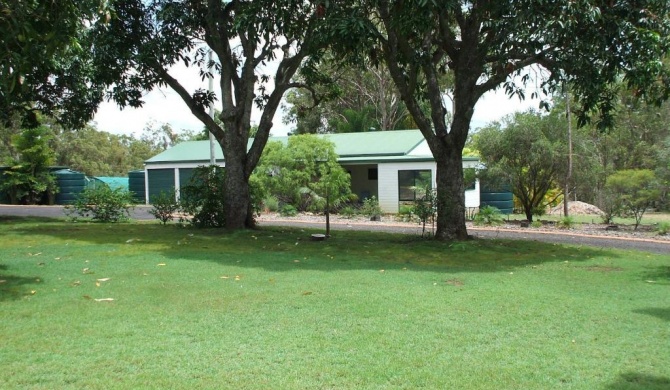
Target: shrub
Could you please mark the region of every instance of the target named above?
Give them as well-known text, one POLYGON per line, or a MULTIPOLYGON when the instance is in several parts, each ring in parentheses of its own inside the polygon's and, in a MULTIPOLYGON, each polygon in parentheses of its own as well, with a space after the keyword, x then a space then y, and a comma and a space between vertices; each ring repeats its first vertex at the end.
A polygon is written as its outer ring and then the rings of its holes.
POLYGON ((557 227, 563 229, 569 229, 573 227, 574 227, 575 221, 573 217, 569 216, 565 216, 560 219, 557 223, 557 227))
POLYGON ((263 200, 263 205, 264 209, 268 212, 277 212, 279 209, 279 202, 277 198, 273 196, 269 196, 263 200))
POLYGON ((405 205, 401 205, 398 212, 397 219, 403 222, 411 222, 414 216, 413 213, 413 207, 411 206, 405 205))
POLYGON ((172 221, 174 218, 174 214, 179 210, 180 206, 179 202, 176 200, 175 191, 161 191, 159 195, 151 198, 152 209, 148 211, 151 215, 160 220, 165 225, 168 221, 172 221))
POLYGON ((532 215, 535 216, 540 217, 546 214, 546 208, 544 207, 536 207, 532 209, 532 215))
POLYGON ((501 225, 504 221, 503 217, 499 209, 495 207, 487 205, 480 209, 479 213, 475 216, 474 221, 475 225, 483 225, 492 226, 501 225))
POLYGON ((357 210, 352 206, 350 205, 346 205, 348 206, 344 206, 339 212, 343 217, 347 218, 351 218, 357 214, 357 210))
POLYGON ((280 207, 279 212, 281 216, 288 217, 292 217, 297 215, 298 213, 297 208, 290 204, 285 204, 280 207))
POLYGON ((541 221, 537 221, 537 220, 530 223, 530 226, 534 228, 541 228, 543 225, 541 221))
POLYGON ((361 214, 362 214, 371 219, 380 217, 383 213, 383 212, 376 197, 372 195, 372 197, 364 199, 363 204, 361 210, 361 214))
POLYGON ((668 235, 666 234, 670 233, 670 222, 661 222, 657 228, 657 233, 660 235, 668 235))
POLYGON ((224 186, 224 170, 217 166, 202 166, 195 169, 192 178, 187 186, 182 187, 180 204, 183 212, 191 216, 190 219, 180 217, 180 221, 186 221, 196 227, 225 227, 224 195, 223 197, 224 186))
POLYGON ((132 194, 126 190, 120 189, 112 189, 104 185, 93 188, 87 188, 80 193, 78 197, 72 205, 66 207, 66 212, 72 216, 76 214, 83 217, 91 217, 93 220, 103 222, 117 222, 129 219, 130 210, 132 207, 132 194))

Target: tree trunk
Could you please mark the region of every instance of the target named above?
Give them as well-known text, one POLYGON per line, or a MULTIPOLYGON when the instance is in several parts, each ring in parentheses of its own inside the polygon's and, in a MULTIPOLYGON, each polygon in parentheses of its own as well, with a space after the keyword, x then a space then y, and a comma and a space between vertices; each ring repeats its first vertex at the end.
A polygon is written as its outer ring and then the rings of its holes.
POLYGON ((443 148, 443 153, 436 157, 436 162, 437 172, 436 176, 437 190, 437 196, 436 239, 441 240, 464 240, 468 238, 468 235, 465 222, 465 201, 462 162, 462 157, 459 151, 443 148))
POLYGON ((246 173, 247 148, 248 138, 239 134, 244 132, 237 129, 232 122, 226 126, 228 130, 219 141, 224 154, 225 164, 225 173, 224 206, 226 221, 226 228, 235 230, 254 227, 253 220, 253 215, 251 215, 250 192, 248 177, 246 173))

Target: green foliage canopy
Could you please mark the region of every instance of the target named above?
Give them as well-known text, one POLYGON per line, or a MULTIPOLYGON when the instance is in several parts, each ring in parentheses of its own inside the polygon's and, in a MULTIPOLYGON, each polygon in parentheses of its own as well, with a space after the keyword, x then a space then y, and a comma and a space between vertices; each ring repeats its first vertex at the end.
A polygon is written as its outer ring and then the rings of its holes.
POLYGON ((289 137, 286 145, 279 141, 270 142, 267 147, 254 175, 260 185, 270 194, 278 199, 281 203, 294 205, 299 211, 305 211, 311 208, 319 211, 324 207, 326 194, 328 194, 330 203, 334 206, 353 197, 350 187, 350 176, 338 163, 333 143, 324 138, 308 134, 289 137))
POLYGON ((612 85, 624 78, 628 87, 651 102, 668 98, 669 70, 662 60, 670 47, 670 6, 664 0, 606 2, 583 0, 538 1, 534 0, 506 1, 432 1, 371 0, 362 2, 366 17, 356 20, 363 28, 344 31, 340 48, 386 63, 403 100, 414 120, 426 139, 437 162, 438 216, 436 238, 441 239, 466 239, 461 150, 466 142, 475 105, 485 93, 502 87, 511 96, 525 97, 525 87, 532 83, 540 87, 531 97, 548 96, 567 81, 580 106, 579 121, 585 123, 593 109, 601 111, 599 125, 606 127, 612 125, 612 85), (443 98, 446 84, 439 81, 445 72, 453 72, 453 115, 449 116, 443 98))
POLYGON ((638 227, 644 214, 648 208, 652 206, 654 202, 658 200, 660 195, 660 190, 653 171, 645 169, 639 170, 624 170, 618 171, 607 178, 606 189, 614 195, 613 201, 618 203, 623 214, 635 218, 635 230, 638 227))
POLYGON ((61 121, 79 126, 89 120, 101 100, 102 90, 92 76, 87 38, 88 28, 93 23, 106 23, 110 16, 107 1, 95 0, 70 0, 48 1, 24 0, 2 0, 0 4, 0 34, 3 38, 3 49, 0 53, 0 121, 6 123, 12 119, 14 114, 20 115, 25 125, 37 126, 37 112, 55 114, 61 121))
POLYGON ((542 115, 532 110, 524 113, 519 113, 506 117, 502 123, 496 123, 479 131, 476 137, 476 146, 487 169, 482 172, 484 181, 494 182, 498 180, 511 184, 514 195, 519 199, 528 220, 532 221, 535 210, 545 206, 544 201, 546 193, 556 186, 565 165, 566 142, 561 138, 561 132, 556 130, 562 128, 560 116, 556 113, 549 115, 542 115))
MULTIPOLYGON (((50 196, 56 195, 56 180, 49 170, 55 159, 55 153, 50 149, 48 144, 51 136, 49 129, 44 126, 23 130, 21 133, 12 137, 14 148, 18 151, 19 158, 10 158, 5 161, 10 166, 3 174, 2 180, 0 180, 0 189, 8 194, 11 204, 25 203, 30 204, 38 204, 47 191, 50 196)), ((48 202, 53 201, 49 198, 48 202)))

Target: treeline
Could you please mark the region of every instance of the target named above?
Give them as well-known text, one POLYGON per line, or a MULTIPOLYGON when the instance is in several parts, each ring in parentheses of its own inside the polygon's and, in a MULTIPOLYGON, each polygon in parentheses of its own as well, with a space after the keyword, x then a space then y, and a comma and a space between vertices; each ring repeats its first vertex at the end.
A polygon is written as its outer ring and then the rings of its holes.
POLYGON ((599 127, 598 118, 594 117, 592 122, 580 127, 573 119, 572 126, 572 166, 569 167, 568 123, 565 99, 558 99, 551 112, 528 111, 511 115, 480 130, 471 137, 471 146, 481 154, 482 160, 487 167, 484 180, 494 181, 501 179, 510 184, 518 202, 530 221, 534 215, 541 215, 548 205, 555 205, 561 201, 566 183, 569 190, 569 199, 594 204, 607 213, 618 201, 632 201, 630 193, 635 193, 636 202, 644 200, 647 206, 666 211, 670 209, 668 197, 670 190, 670 105, 666 103, 660 106, 644 104, 632 94, 621 92, 616 105, 614 126, 604 129, 599 127))
POLYGON ((143 162, 173 145, 187 140, 204 139, 202 135, 191 131, 176 131, 168 124, 148 123, 140 135, 120 135, 98 130, 92 123, 79 130, 70 130, 54 123, 48 119, 43 119, 41 125, 29 132, 18 124, 0 127, 0 165, 11 167, 28 163, 37 156, 27 156, 26 152, 39 146, 51 166, 63 166, 84 173, 89 176, 126 176, 129 171, 143 169, 143 162))

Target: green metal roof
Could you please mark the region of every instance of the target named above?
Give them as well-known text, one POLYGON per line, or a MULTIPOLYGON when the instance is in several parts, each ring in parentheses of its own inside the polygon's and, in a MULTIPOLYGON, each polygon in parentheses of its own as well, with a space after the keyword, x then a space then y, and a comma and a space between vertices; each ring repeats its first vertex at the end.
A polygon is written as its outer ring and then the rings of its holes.
MULTIPOLYGON (((328 134, 318 135, 318 137, 327 139, 334 143, 336 152, 341 160, 363 158, 373 160, 377 158, 393 156, 405 156, 425 140, 419 130, 400 130, 398 131, 381 131, 358 133, 328 134)), ((209 141, 187 141, 179 144, 147 160, 146 164, 170 163, 205 162, 209 161, 209 141)), ((220 146, 216 144, 215 155, 217 161, 223 161, 223 156, 220 146)), ((278 141, 287 143, 289 137, 271 137, 268 141, 278 141)), ((251 147, 252 139, 247 146, 251 147)))
MULTIPOLYGON (((210 153, 209 141, 186 141, 178 144, 147 160, 146 163, 180 162, 196 162, 209 161, 210 153)), ((216 144, 215 149, 215 154, 216 160, 223 160, 223 155, 220 146, 216 144)))

